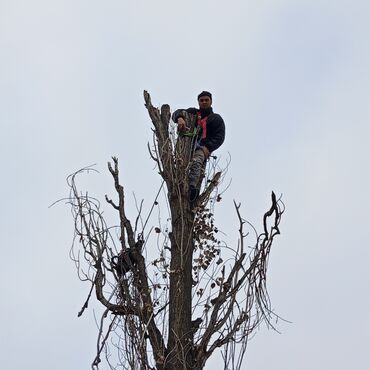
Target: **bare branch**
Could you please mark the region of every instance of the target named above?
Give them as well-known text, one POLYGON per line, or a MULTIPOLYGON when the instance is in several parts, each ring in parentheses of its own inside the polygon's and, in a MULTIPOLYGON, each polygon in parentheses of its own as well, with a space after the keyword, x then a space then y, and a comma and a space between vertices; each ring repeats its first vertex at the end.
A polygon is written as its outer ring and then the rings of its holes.
POLYGON ((82 316, 83 312, 88 308, 88 303, 90 299, 94 286, 94 283, 93 283, 90 290, 87 298, 83 306, 79 312, 78 313, 78 317, 82 316))
POLYGON ((124 192, 123 187, 119 182, 118 158, 112 157, 114 164, 114 170, 111 164, 112 163, 108 162, 108 168, 114 179, 115 187, 119 197, 119 204, 118 208, 121 222, 121 237, 122 249, 126 249, 125 242, 125 230, 126 232, 129 246, 134 249, 135 245, 134 234, 130 221, 127 218, 125 214, 124 192))

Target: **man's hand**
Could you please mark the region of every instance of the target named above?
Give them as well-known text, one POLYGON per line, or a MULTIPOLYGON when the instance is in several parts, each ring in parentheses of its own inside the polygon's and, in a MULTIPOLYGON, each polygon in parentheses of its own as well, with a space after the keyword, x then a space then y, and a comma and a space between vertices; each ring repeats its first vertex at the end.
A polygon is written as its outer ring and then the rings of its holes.
POLYGON ((185 118, 179 117, 177 121, 178 129, 180 131, 185 131, 187 129, 186 122, 184 119, 185 118))
POLYGON ((208 158, 209 157, 210 153, 207 147, 206 146, 202 146, 201 148, 205 156, 205 158, 208 158))

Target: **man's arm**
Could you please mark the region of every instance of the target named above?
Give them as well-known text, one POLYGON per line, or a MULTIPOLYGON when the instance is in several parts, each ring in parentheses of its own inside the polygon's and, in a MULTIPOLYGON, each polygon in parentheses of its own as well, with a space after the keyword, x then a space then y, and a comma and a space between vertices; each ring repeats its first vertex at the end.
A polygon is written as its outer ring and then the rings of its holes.
POLYGON ((224 141, 225 137, 225 125, 223 120, 221 116, 217 114, 215 114, 212 120, 210 127, 206 130, 208 130, 207 138, 201 143, 210 151, 208 152, 212 152, 214 151, 220 147, 224 141))
POLYGON ((190 108, 186 109, 179 109, 174 112, 172 116, 172 120, 176 123, 178 124, 178 130, 181 131, 185 130, 186 128, 186 123, 184 113, 183 114, 184 111, 191 114, 196 114, 198 110, 196 109, 198 108, 190 108))

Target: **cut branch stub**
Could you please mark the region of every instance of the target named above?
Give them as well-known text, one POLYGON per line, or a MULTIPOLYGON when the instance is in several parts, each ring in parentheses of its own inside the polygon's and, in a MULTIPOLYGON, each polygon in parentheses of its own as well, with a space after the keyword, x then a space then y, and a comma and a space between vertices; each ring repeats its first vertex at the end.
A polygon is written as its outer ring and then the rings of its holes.
POLYGON ((170 119, 171 118, 170 107, 168 104, 163 104, 161 108, 161 118, 162 124, 167 128, 167 132, 168 131, 170 119))
POLYGON ((145 106, 147 109, 150 117, 155 129, 154 131, 157 142, 157 149, 159 157, 161 164, 162 170, 161 174, 167 184, 169 190, 173 188, 174 166, 174 162, 172 146, 171 141, 169 134, 169 130, 170 108, 168 105, 163 105, 161 111, 157 108, 152 105, 150 96, 148 92, 144 91, 145 106))

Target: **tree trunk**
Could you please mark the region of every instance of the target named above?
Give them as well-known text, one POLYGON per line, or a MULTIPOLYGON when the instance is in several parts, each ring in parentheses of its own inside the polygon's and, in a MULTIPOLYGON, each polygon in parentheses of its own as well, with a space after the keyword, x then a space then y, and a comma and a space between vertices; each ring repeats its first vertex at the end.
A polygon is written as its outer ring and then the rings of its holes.
MULTIPOLYGON (((154 132, 156 139, 156 151, 158 158, 153 157, 157 162, 160 173, 167 186, 171 214, 172 230, 170 234, 171 248, 170 277, 168 342, 164 366, 166 370, 194 369, 195 361, 195 355, 193 351, 192 308, 192 284, 193 232, 194 214, 191 209, 188 194, 189 189, 188 182, 188 172, 192 157, 195 137, 179 135, 174 149, 169 135, 170 115, 170 109, 169 105, 163 105, 160 110, 152 105, 149 94, 144 91, 144 97, 149 114, 155 128, 154 132)), ((191 133, 196 125, 196 116, 190 115, 184 111, 184 116, 191 133)))
POLYGON ((186 206, 183 201, 184 208, 187 215, 183 215, 179 207, 171 207, 172 216, 176 218, 173 222, 173 230, 171 236, 171 258, 170 271, 171 275, 170 284, 169 323, 168 358, 167 357, 168 365, 165 369, 186 369, 194 362, 192 352, 193 336, 191 324, 192 318, 192 261, 193 251, 192 228, 192 216, 186 210, 186 206))
MULTIPOLYGON (((183 136, 179 136, 175 150, 175 177, 173 191, 168 193, 171 212, 172 224, 172 231, 170 235, 171 240, 170 289, 169 314, 169 336, 167 350, 167 364, 166 369, 171 370, 188 369, 194 367, 193 338, 194 333, 192 329, 192 288, 193 232, 194 214, 191 209, 188 197, 188 170, 193 151, 192 144, 195 138, 183 136)), ((192 128, 195 126, 195 117, 190 115, 186 117, 187 124, 192 128)))

